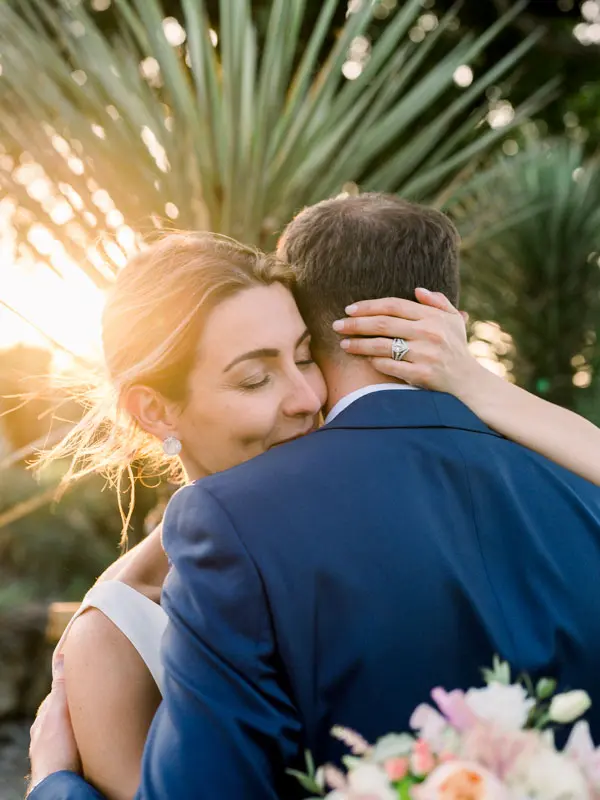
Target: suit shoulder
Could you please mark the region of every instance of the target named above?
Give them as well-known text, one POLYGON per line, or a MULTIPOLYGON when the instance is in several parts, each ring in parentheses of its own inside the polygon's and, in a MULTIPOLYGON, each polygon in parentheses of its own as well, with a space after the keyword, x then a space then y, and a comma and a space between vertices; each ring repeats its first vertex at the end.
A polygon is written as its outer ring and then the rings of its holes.
POLYGON ((225 488, 260 487, 267 485, 271 488, 280 481, 285 482, 303 472, 308 466, 316 464, 321 456, 328 450, 327 437, 318 431, 296 440, 276 447, 250 460, 223 472, 207 477, 195 484, 218 497, 225 488))

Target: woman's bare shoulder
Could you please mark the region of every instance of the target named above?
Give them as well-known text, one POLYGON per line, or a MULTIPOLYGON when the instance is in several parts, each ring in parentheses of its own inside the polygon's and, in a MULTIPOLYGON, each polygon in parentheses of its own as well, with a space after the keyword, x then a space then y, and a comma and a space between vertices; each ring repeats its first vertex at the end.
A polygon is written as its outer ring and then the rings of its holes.
POLYGON ((139 712, 141 705, 144 718, 151 717, 160 701, 160 693, 143 659, 124 633, 98 609, 93 607, 88 609, 74 621, 63 645, 65 679, 69 701, 76 702, 80 708, 93 706, 97 701, 97 690, 101 686, 101 703, 112 703, 116 712, 125 711, 128 707, 139 712))
POLYGON ((145 664, 127 637, 97 608, 89 608, 73 622, 63 646, 65 683, 70 714, 86 778, 110 800, 126 800, 134 796, 139 780, 139 771, 144 744, 150 724, 160 700, 160 693, 145 664))
POLYGON ((136 658, 129 658, 135 655, 143 665, 142 661, 134 647, 121 630, 99 609, 95 607, 89 607, 73 621, 62 647, 62 652, 65 658, 65 668, 68 660, 71 665, 76 663, 83 664, 91 656, 95 659, 99 658, 103 661, 110 662, 117 654, 121 657, 134 663, 136 658))

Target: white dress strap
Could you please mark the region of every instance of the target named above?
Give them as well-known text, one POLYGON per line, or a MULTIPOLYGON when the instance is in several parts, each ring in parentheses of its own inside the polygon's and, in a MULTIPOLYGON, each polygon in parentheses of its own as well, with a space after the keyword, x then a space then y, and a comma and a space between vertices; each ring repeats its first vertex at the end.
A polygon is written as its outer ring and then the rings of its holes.
POLYGON ((168 619, 166 612, 157 604, 144 595, 123 582, 113 580, 98 583, 88 591, 79 608, 67 626, 54 652, 53 663, 61 652, 65 640, 74 621, 89 608, 97 608, 127 637, 146 665, 162 694, 163 678, 163 668, 160 656, 160 644, 168 619))

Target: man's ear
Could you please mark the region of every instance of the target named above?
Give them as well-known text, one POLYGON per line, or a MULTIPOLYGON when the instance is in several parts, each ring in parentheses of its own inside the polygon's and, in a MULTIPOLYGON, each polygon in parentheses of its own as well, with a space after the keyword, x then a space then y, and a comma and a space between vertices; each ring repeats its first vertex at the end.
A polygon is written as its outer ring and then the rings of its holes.
POLYGON ((124 406, 128 412, 138 423, 143 430, 162 441, 171 436, 177 437, 177 430, 176 426, 177 418, 174 404, 166 399, 158 391, 143 385, 134 385, 127 390, 123 399, 124 406))

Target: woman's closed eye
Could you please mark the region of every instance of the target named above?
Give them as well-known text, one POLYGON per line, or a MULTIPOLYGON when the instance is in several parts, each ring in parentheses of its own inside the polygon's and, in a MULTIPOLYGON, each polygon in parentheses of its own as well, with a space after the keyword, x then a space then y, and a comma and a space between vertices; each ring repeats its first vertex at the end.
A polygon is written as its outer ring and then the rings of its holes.
POLYGON ((259 375, 251 376, 246 379, 240 383, 240 389, 250 391, 262 388, 271 382, 271 376, 272 375, 268 374, 263 376, 259 375))
POLYGON ((315 363, 310 349, 308 341, 304 341, 298 351, 295 361, 296 365, 300 368, 305 368, 311 366, 315 363))
MULTIPOLYGON (((270 384, 273 379, 273 372, 266 372, 262 371, 245 376, 241 379, 237 387, 244 391, 254 391, 262 388, 270 384)), ((316 365, 309 348, 304 342, 295 358, 295 364, 298 369, 303 370, 309 369, 316 365)), ((275 374, 276 374, 280 367, 276 367, 275 374)), ((282 370, 284 368, 280 365, 282 370)))

